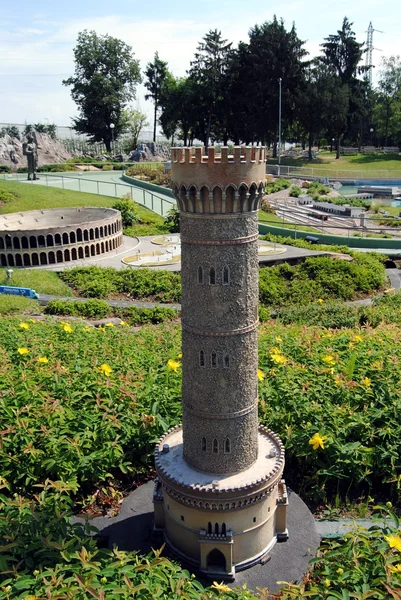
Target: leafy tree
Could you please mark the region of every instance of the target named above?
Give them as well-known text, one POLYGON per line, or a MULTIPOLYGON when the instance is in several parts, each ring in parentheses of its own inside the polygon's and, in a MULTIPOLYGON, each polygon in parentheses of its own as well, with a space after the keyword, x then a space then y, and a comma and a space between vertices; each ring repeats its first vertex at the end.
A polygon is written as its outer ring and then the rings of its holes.
POLYGON ((148 63, 148 64, 144 73, 147 79, 144 85, 148 89, 149 93, 145 95, 145 100, 152 99, 154 104, 154 118, 153 141, 156 142, 156 129, 158 112, 162 99, 166 87, 172 78, 171 74, 168 70, 168 63, 160 59, 157 51, 156 50, 153 63, 148 63))
POLYGON ((62 81, 65 86, 72 86, 71 95, 78 106, 80 116, 73 119, 73 128, 80 133, 88 134, 92 142, 104 141, 107 151, 111 151, 111 143, 113 136, 110 125, 114 122, 114 137, 118 137, 124 127, 123 110, 128 102, 135 98, 136 86, 141 80, 139 61, 134 59, 131 47, 124 42, 108 35, 100 36, 94 31, 84 30, 78 34, 77 44, 74 49, 75 69, 74 76, 62 81))
POLYGON ((124 124, 124 131, 130 134, 130 143, 131 149, 137 149, 140 134, 143 128, 149 126, 147 115, 138 109, 124 109, 122 116, 122 120, 124 124))
POLYGON ((14 125, 7 125, 0 130, 0 137, 5 137, 3 136, 8 135, 15 138, 20 139, 20 133, 18 128, 14 125))
POLYGON ((376 133, 384 137, 384 145, 387 146, 389 137, 396 143, 401 141, 401 61, 399 56, 392 56, 382 58, 382 68, 379 73, 378 89, 376 95, 376 133))
POLYGON ((185 146, 188 145, 189 141, 193 136, 192 130, 196 125, 197 97, 198 87, 192 78, 188 77, 182 78, 171 78, 163 93, 160 121, 164 134, 169 138, 174 136, 178 130, 185 146))
POLYGON ((203 141, 207 151, 213 127, 217 138, 218 123, 222 118, 228 99, 225 93, 226 76, 228 69, 229 59, 232 53, 232 44, 221 38, 221 32, 216 29, 208 32, 199 44, 190 68, 189 75, 192 80, 192 85, 197 88, 197 96, 198 119, 194 127, 196 136, 203 141))

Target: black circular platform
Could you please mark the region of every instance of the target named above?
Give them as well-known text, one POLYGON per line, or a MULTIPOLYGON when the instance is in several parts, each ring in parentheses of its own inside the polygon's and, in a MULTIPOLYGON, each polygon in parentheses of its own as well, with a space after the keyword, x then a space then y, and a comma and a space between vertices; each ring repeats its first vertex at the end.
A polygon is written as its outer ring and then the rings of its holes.
MULTIPOLYGON (((289 540, 275 545, 264 564, 259 563, 248 569, 237 573, 234 582, 227 584, 232 587, 241 586, 246 583, 249 589, 254 590, 258 587, 267 588, 272 592, 278 591, 277 581, 298 582, 308 568, 310 559, 314 557, 320 542, 314 519, 308 508, 298 495, 288 489, 289 503, 287 510, 287 525, 289 533, 289 540)), ((115 545, 122 550, 131 551, 135 550, 145 554, 157 547, 157 542, 152 536, 153 514, 153 506, 152 499, 154 487, 154 483, 150 482, 139 487, 126 498, 122 504, 118 516, 110 518, 98 517, 93 519, 89 522, 99 530, 99 540, 101 544, 111 548, 115 545)), ((206 585, 211 582, 203 577, 198 578, 206 585)), ((194 568, 184 565, 193 573, 194 568)), ((81 520, 76 517, 75 521, 81 520)))

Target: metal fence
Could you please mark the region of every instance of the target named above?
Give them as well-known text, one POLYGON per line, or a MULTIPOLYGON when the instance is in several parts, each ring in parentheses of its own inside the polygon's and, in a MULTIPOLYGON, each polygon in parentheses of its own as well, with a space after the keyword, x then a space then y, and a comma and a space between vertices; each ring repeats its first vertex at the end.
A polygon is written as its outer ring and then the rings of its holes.
POLYGON ((343 179, 353 181, 358 179, 367 180, 375 180, 377 179, 391 181, 389 180, 401 181, 401 171, 383 170, 368 171, 358 170, 345 170, 339 169, 337 170, 324 168, 324 166, 318 167, 301 167, 280 165, 267 165, 266 170, 266 174, 300 177, 323 178, 327 177, 332 180, 335 179, 343 179))
MULTIPOLYGON (((79 176, 40 173, 40 178, 44 182, 40 184, 32 182, 31 185, 45 185, 51 187, 55 187, 117 198, 120 198, 128 194, 132 200, 164 217, 175 205, 175 201, 169 197, 160 195, 138 187, 129 184, 110 181, 104 181, 97 179, 91 179, 79 176)), ((26 174, 18 173, 12 175, 4 173, 0 174, 4 180, 24 181, 28 185, 26 174)))

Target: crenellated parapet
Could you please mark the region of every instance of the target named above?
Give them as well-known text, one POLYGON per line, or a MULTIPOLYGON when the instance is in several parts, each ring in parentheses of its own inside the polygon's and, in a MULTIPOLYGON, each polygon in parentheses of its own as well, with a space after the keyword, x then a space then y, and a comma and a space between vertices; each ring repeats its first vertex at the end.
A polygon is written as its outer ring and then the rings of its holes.
POLYGON ((231 214, 256 211, 264 193, 265 185, 265 171, 266 151, 265 147, 238 147, 233 147, 233 154, 228 154, 228 148, 223 146, 218 154, 214 147, 209 147, 207 156, 202 147, 188 148, 172 148, 172 189, 178 203, 179 209, 183 212, 204 214, 231 214))

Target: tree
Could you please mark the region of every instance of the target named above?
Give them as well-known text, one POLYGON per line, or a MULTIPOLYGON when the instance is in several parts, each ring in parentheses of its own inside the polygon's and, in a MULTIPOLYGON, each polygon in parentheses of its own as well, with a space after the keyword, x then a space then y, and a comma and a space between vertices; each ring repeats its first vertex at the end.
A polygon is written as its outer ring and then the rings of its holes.
POLYGON ((148 64, 144 73, 147 79, 144 85, 148 89, 149 93, 145 95, 145 100, 152 99, 154 104, 154 117, 153 140, 156 143, 156 129, 158 112, 165 88, 168 84, 172 77, 171 73, 168 70, 168 63, 160 59, 157 51, 156 50, 153 63, 148 63, 148 64))
POLYGON ((299 39, 294 25, 287 32, 283 19, 277 20, 275 15, 273 20, 260 25, 256 25, 249 31, 249 44, 245 58, 248 64, 248 72, 246 85, 242 84, 241 88, 243 92, 248 94, 249 101, 253 117, 253 128, 257 139, 263 143, 274 143, 273 155, 276 155, 278 128, 279 86, 279 79, 282 79, 282 121, 284 125, 284 132, 290 127, 296 115, 297 100, 303 79, 303 72, 308 63, 303 60, 307 53, 303 46, 304 42, 299 39))
POLYGON ((161 103, 161 109, 160 122, 163 131, 167 138, 173 138, 178 129, 180 132, 180 136, 185 146, 187 146, 190 138, 193 138, 192 130, 195 126, 196 122, 197 104, 197 87, 194 81, 188 76, 183 78, 171 78, 167 86, 165 87, 161 103))
POLYGON ((53 139, 56 139, 57 125, 48 123, 46 124, 38 122, 34 124, 27 124, 24 129, 23 134, 25 137, 29 133, 35 131, 39 133, 44 133, 48 135, 53 139))
POLYGON ((20 139, 20 133, 18 128, 14 125, 7 125, 0 130, 0 137, 5 137, 3 136, 8 135, 15 138, 20 139))
POLYGON ((108 35, 100 36, 95 32, 84 30, 78 34, 77 44, 74 49, 75 69, 74 76, 62 81, 65 86, 72 86, 71 95, 79 110, 79 117, 73 119, 73 128, 80 133, 88 134, 92 142, 103 141, 110 152, 113 135, 110 125, 114 124, 114 137, 117 138, 122 131, 123 125, 122 112, 128 102, 135 98, 136 86, 141 80, 139 61, 134 59, 131 47, 124 42, 108 35))
POLYGON ((122 115, 122 119, 124 130, 124 132, 129 133, 131 137, 130 141, 131 149, 136 149, 138 145, 139 136, 143 128, 149 126, 147 115, 138 109, 124 109, 122 115))
POLYGON ((378 89, 376 97, 377 103, 376 111, 377 121, 376 129, 378 129, 377 133, 382 134, 384 141, 384 145, 387 146, 389 136, 400 142, 401 124, 401 61, 399 56, 390 56, 389 58, 385 57, 382 60, 382 68, 379 73, 378 89))
POLYGON ((231 48, 232 44, 221 38, 221 32, 216 29, 208 32, 198 46, 194 59, 191 63, 189 74, 194 86, 198 88, 198 120, 195 126, 196 130, 196 136, 203 141, 207 152, 213 126, 218 131, 218 122, 222 117, 225 107, 225 84, 229 61, 232 52, 231 48))
MULTIPOLYGON (((359 145, 362 141, 362 127, 363 119, 366 113, 366 83, 356 77, 366 72, 367 68, 359 65, 364 53, 363 44, 356 41, 355 34, 352 29, 352 25, 345 16, 340 30, 335 34, 329 35, 321 45, 324 55, 319 59, 336 74, 341 86, 346 86, 347 90, 335 94, 339 99, 348 97, 347 125, 344 131, 350 139, 355 140, 359 138, 359 145)), ((339 158, 340 139, 336 139, 337 153, 336 158, 339 158)), ((343 112, 343 107, 338 107, 339 113, 343 112)))

